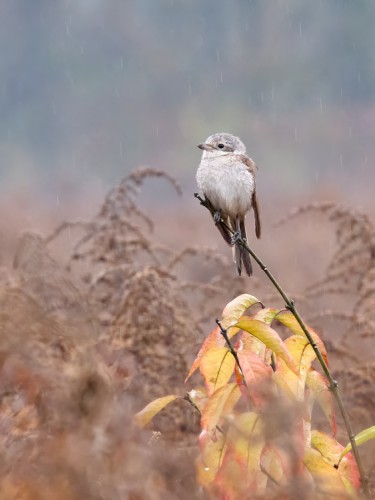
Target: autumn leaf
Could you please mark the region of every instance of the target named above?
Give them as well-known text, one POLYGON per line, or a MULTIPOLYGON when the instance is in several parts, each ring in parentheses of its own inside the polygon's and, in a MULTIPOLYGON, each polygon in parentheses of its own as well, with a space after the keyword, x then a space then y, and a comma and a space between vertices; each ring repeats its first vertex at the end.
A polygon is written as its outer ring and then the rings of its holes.
MULTIPOLYGON (((281 310, 275 317, 275 319, 283 324, 293 333, 300 336, 306 338, 306 336, 302 329, 300 325, 291 311, 287 310, 281 310)), ((318 334, 315 330, 308 326, 307 325, 307 330, 308 330, 322 355, 328 366, 327 354, 325 346, 322 340, 318 334)))
POLYGON ((231 412, 241 395, 239 387, 236 383, 230 383, 221 387, 212 394, 202 412, 201 423, 202 428, 207 430, 211 434, 215 434, 216 428, 221 418, 231 412))
POLYGON ((228 348, 224 347, 214 347, 204 353, 200 361, 200 371, 210 394, 219 388, 228 382, 234 372, 235 360, 228 348))
POLYGON ((162 410, 170 403, 180 397, 176 395, 169 395, 157 399, 148 404, 144 409, 137 413, 134 417, 136 425, 140 427, 144 427, 151 421, 154 416, 162 410))
MULTIPOLYGON (((237 297, 227 304, 223 311, 222 315, 221 326, 226 330, 235 324, 247 309, 249 309, 251 306, 260 302, 257 298, 251 295, 247 294, 242 294, 237 297)), ((236 332, 229 331, 228 335, 229 337, 233 336, 236 332)))
POLYGON ((267 444, 263 449, 261 454, 260 461, 262 471, 265 473, 267 478, 272 478, 273 482, 277 484, 285 483, 287 479, 287 467, 286 465, 288 461, 285 457, 285 453, 273 445, 267 444))
POLYGON ((294 362, 298 368, 298 376, 288 368, 285 362, 281 361, 277 364, 274 376, 276 382, 284 391, 288 396, 298 401, 303 402, 305 397, 305 383, 307 372, 316 356, 307 339, 305 338, 294 335, 286 339, 284 343, 294 362))
POLYGON ((321 498, 345 498, 347 491, 344 483, 338 471, 324 459, 320 452, 313 448, 306 447, 305 452, 304 460, 303 460, 306 467, 311 474, 321 495, 321 498))
POLYGON ((316 400, 330 423, 333 435, 335 435, 337 430, 336 421, 334 413, 333 395, 330 389, 329 383, 325 377, 320 373, 313 369, 308 372, 306 379, 306 383, 309 388, 313 398, 316 400))
POLYGON ((278 309, 272 308, 264 308, 260 310, 253 316, 253 319, 256 319, 264 322, 270 325, 275 318, 279 313, 280 312, 278 309))
MULTIPOLYGON (((325 461, 333 468, 337 463, 342 454, 343 446, 332 437, 320 431, 314 430, 311 434, 311 446, 315 449, 319 451, 325 461)), ((352 453, 343 458, 338 470, 340 476, 344 484, 346 489, 349 494, 355 496, 355 490, 360 489, 360 478, 358 468, 352 453)))
MULTIPOLYGON (((256 407, 259 407, 267 401, 267 393, 265 393, 266 385, 271 379, 272 375, 272 368, 263 361, 258 355, 251 351, 243 349, 242 342, 239 341, 237 350, 237 354, 244 378, 248 387, 241 386, 241 388, 245 394, 251 398, 256 407)), ((239 373, 238 373, 236 378, 239 384, 242 381, 239 373)), ((236 372, 239 372, 238 366, 236 364, 236 372)))
POLYGON ((264 443, 262 423, 258 414, 254 412, 245 412, 234 417, 231 421, 226 434, 226 438, 227 450, 222 465, 219 470, 214 483, 220 487, 220 491, 223 495, 227 495, 231 498, 238 498, 251 497, 251 495, 257 493, 258 489, 264 485, 264 476, 260 469, 260 456, 264 443))
POLYGON ((234 325, 237 327, 249 333, 260 340, 270 349, 285 362, 289 369, 298 375, 298 369, 296 365, 282 340, 276 331, 264 322, 244 316, 234 325))
POLYGON ((196 467, 198 483, 204 486, 208 485, 214 480, 223 460, 226 450, 226 436, 218 432, 216 440, 212 440, 209 434, 204 429, 200 436, 199 441, 201 452, 195 463, 196 467))
POLYGON ((220 329, 217 325, 208 336, 203 343, 197 355, 185 380, 185 384, 187 381, 200 365, 201 359, 205 353, 213 348, 217 347, 221 347, 225 346, 225 340, 220 332, 220 329))

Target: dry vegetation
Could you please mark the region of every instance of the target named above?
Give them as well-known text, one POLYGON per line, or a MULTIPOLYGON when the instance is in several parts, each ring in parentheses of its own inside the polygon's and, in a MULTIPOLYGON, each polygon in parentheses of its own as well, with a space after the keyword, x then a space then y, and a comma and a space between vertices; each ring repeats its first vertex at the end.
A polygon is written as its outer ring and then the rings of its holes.
MULTIPOLYGON (((196 452, 197 415, 189 405, 175 404, 155 421, 156 434, 141 433, 132 426, 132 415, 153 398, 175 392, 184 393, 183 381, 199 344, 228 298, 246 290, 272 306, 273 293, 264 281, 255 278, 251 282, 237 279, 232 263, 209 248, 186 247, 181 253, 162 244, 152 233, 153 222, 137 205, 137 191, 148 176, 164 177, 179 192, 176 182, 161 172, 144 169, 130 175, 108 194, 96 216, 90 222, 64 222, 49 237, 25 232, 19 239, 12 268, 3 265, 0 276, 0 440, 2 451, 0 462, 0 492, 3 499, 81 499, 202 498, 194 479, 194 459, 196 452), (66 262, 60 263, 53 257, 53 249, 66 239, 72 244, 66 262)), ((375 232, 367 217, 333 204, 322 204, 301 208, 286 219, 289 226, 294 217, 320 217, 335 227, 337 246, 324 279, 297 290, 295 296, 301 298, 306 319, 318 328, 328 346, 356 431, 373 424, 375 366, 371 347, 375 330, 374 316, 375 232)), ((375 470, 371 455, 367 450, 366 467, 369 472, 375 470)))

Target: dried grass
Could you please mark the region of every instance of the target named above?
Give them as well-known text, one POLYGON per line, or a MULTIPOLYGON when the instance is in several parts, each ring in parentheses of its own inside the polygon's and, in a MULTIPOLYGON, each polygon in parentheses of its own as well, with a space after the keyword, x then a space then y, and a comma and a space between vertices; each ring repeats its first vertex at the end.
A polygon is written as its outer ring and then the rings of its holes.
MULTIPOLYGON (((64 222, 47 238, 27 231, 20 237, 12 268, 0 267, 0 442, 3 450, 0 460, 0 490, 3 498, 45 499, 202 498, 194 482, 193 463, 198 417, 184 401, 174 405, 156 420, 155 428, 162 433, 155 440, 133 429, 130 416, 152 398, 174 392, 183 393, 182 382, 200 343, 227 300, 245 291, 258 295, 269 306, 274 296, 256 277, 249 282, 236 276, 231 262, 212 249, 189 246, 178 252, 158 242, 153 232, 153 221, 138 207, 137 196, 143 182, 150 176, 166 179, 179 193, 177 182, 160 171, 141 169, 122 180, 106 197, 96 216, 90 221, 64 222), (53 258, 51 248, 70 241, 71 250, 63 266, 53 258)), ((362 416, 352 413, 357 422, 366 423, 373 411, 374 396, 369 369, 361 366, 366 350, 353 353, 348 346, 367 335, 371 340, 374 333, 373 315, 375 259, 374 231, 368 218, 332 204, 308 205, 286 219, 318 213, 336 225, 337 248, 324 279, 295 294, 304 305, 312 304, 309 315, 327 337, 326 317, 347 324, 347 345, 331 344, 342 360, 351 353, 351 367, 338 372, 353 408, 361 408, 362 416), (350 297, 350 308, 325 310, 313 306, 321 295, 328 297, 332 294, 350 297)), ((280 425, 278 414, 270 412, 269 430, 280 425)))

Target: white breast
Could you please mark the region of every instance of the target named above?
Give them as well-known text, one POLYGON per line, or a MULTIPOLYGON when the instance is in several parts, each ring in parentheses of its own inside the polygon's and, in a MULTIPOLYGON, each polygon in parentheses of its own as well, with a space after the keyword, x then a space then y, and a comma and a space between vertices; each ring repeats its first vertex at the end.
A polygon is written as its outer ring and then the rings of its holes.
POLYGON ((203 193, 211 202, 216 209, 220 209, 225 214, 231 217, 243 216, 251 209, 251 200, 255 185, 252 173, 248 171, 245 165, 240 161, 227 156, 212 158, 203 157, 198 169, 196 177, 198 185, 203 193))

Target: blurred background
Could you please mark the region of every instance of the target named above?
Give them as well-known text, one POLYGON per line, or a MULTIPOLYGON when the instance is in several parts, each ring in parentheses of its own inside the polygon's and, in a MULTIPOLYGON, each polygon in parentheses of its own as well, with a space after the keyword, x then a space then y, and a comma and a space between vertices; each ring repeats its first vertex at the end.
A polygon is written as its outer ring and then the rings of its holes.
MULTIPOLYGON (((297 0, 236 0, 229 2, 186 0, 137 0, 133 2, 94 0, 63 0, 59 2, 44 0, 2 0, 0 7, 0 107, 1 111, 0 134, 1 155, 0 188, 3 201, 15 201, 31 216, 33 205, 46 206, 59 217, 74 205, 84 213, 96 206, 93 198, 140 164, 164 169, 180 181, 188 201, 195 186, 194 176, 201 152, 195 146, 213 132, 227 131, 240 136, 259 167, 259 192, 266 201, 306 196, 343 197, 355 206, 371 208, 374 177, 375 79, 375 5, 372 1, 339 0, 313 2, 297 0)), ((171 204, 177 200, 156 189, 149 193, 154 202, 171 204)))
MULTIPOLYGON (((286 306, 257 267, 251 280, 237 276, 230 251, 215 228, 209 213, 194 200, 195 175, 201 154, 196 145, 215 132, 229 132, 241 137, 259 168, 257 182, 263 228, 262 240, 255 240, 252 214, 247 218, 249 242, 297 304, 304 318, 322 336, 357 432, 374 424, 375 234, 371 219, 374 214, 375 104, 375 2, 368 0, 228 0, 106 0, 1 0, 0 5, 0 332, 0 446, 4 453, 0 465, 0 498, 54 500, 148 498, 195 498, 194 459, 177 446, 163 450, 132 431, 133 414, 153 398, 185 390, 183 380, 203 338, 209 333, 225 304, 244 291, 256 295, 266 306, 282 308, 286 306), (166 171, 166 182, 149 178, 154 169, 166 171), (165 497, 160 477, 175 490, 175 496, 165 497), (181 185, 182 195, 167 182, 181 185), (135 484, 138 493, 124 495, 135 484), (190 469, 190 487, 184 483, 190 469)), ((158 424, 166 443, 191 437, 195 447, 198 417, 178 408, 158 424)), ((364 456, 369 477, 375 478, 375 440, 364 456)), ((339 422, 341 443, 348 441, 339 422)))

